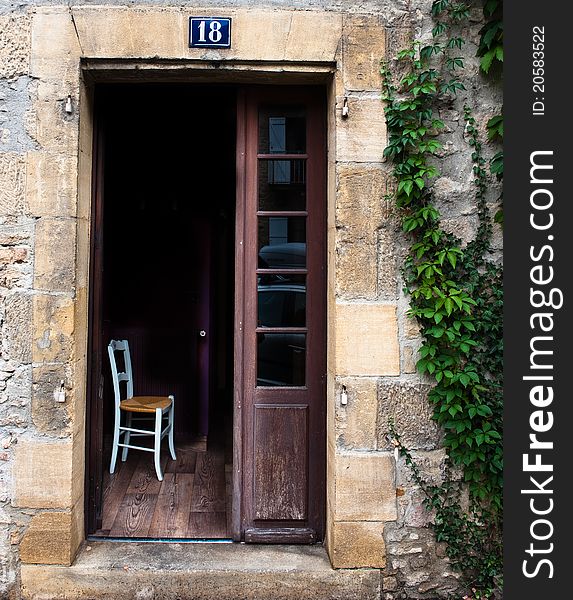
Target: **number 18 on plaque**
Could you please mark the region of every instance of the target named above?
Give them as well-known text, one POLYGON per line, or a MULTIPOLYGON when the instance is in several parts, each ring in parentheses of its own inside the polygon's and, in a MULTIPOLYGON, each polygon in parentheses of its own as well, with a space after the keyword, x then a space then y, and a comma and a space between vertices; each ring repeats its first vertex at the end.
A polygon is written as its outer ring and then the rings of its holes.
POLYGON ((225 48, 229 48, 231 44, 231 18, 207 17, 190 17, 189 38, 189 47, 225 48))

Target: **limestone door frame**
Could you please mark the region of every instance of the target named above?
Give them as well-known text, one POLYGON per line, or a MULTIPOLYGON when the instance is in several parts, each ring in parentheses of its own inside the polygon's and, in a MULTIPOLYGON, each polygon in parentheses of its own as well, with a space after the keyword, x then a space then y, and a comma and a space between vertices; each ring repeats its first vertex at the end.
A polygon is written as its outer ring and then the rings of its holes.
MULTIPOLYGON (((361 564, 351 552, 353 538, 373 549, 377 564, 384 561, 382 530, 385 522, 396 520, 395 469, 392 454, 375 448, 375 378, 400 374, 397 309, 396 300, 376 294, 376 268, 363 270, 356 295, 343 283, 348 263, 337 256, 337 211, 352 231, 357 197, 377 203, 387 175, 381 158, 386 142, 386 128, 380 102, 379 60, 386 54, 386 28, 378 15, 316 10, 275 10, 235 7, 226 11, 233 19, 233 45, 228 51, 190 49, 187 43, 189 10, 178 7, 49 6, 35 8, 31 17, 30 75, 38 89, 31 118, 37 148, 28 157, 37 186, 27 198, 38 221, 36 225, 33 322, 33 392, 50 377, 66 378, 67 402, 59 407, 65 427, 55 435, 44 431, 41 424, 16 446, 14 506, 45 511, 35 516, 26 539, 40 529, 61 544, 62 553, 47 559, 48 546, 34 545, 36 552, 27 562, 70 564, 85 536, 86 411, 88 350, 90 241, 92 236, 93 88, 98 81, 160 80, 207 82, 320 84, 326 86, 327 128, 327 441, 327 486, 326 544, 334 565, 356 567, 361 564), (340 446, 337 438, 338 398, 342 381, 369 389, 367 453, 340 446), (351 493, 358 481, 368 502, 356 507, 351 493), (66 241, 66 253, 49 239, 56 235, 66 241), (64 190, 53 172, 65 169, 64 190), (371 186, 373 194, 355 194, 361 185, 371 186), (367 320, 377 324, 364 333, 359 325, 367 320), (350 117, 341 116, 346 97, 350 117), (46 473, 40 486, 35 478, 37 472, 46 473), (364 344, 357 348, 356 335, 364 336, 364 344)), ((367 227, 370 237, 383 217, 377 204, 367 227)), ((373 237, 363 249, 375 266, 376 241, 373 237)))

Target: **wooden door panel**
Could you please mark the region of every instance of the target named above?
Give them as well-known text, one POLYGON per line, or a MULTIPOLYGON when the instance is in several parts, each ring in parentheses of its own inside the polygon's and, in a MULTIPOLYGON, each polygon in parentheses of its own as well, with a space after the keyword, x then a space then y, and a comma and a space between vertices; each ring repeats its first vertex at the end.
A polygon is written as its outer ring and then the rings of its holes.
MULTIPOLYGON (((176 403, 175 436, 181 440, 192 434, 207 436, 211 382, 211 344, 215 337, 212 333, 211 322, 212 283, 211 244, 212 217, 206 215, 195 215, 188 206, 185 213, 163 215, 155 205, 144 211, 132 211, 127 202, 124 208, 109 206, 109 229, 116 228, 106 239, 114 251, 125 244, 130 248, 130 278, 124 278, 122 263, 111 264, 116 252, 109 252, 106 267, 108 273, 105 294, 113 308, 110 312, 109 332, 105 344, 111 339, 128 339, 134 374, 134 394, 139 395, 174 395, 176 403), (171 229, 170 240, 156 248, 147 248, 157 222, 171 229), (131 212, 137 215, 130 219, 134 227, 127 233, 122 233, 131 212)), ((112 418, 113 392, 108 384, 108 419, 112 418)), ((104 372, 109 381, 109 365, 105 363, 104 372)))
POLYGON ((307 466, 308 428, 308 407, 297 405, 255 405, 254 446, 255 481, 254 486, 254 520, 307 520, 308 472, 307 466))
POLYGON ((241 463, 235 473, 241 473, 241 511, 238 538, 253 542, 286 543, 309 543, 321 540, 324 532, 325 472, 325 375, 326 369, 325 312, 325 234, 326 230, 324 89, 315 88, 272 88, 246 89, 243 114, 239 113, 238 155, 244 171, 244 186, 238 186, 237 211, 245 220, 237 223, 237 255, 242 257, 237 277, 237 312, 236 349, 242 353, 236 363, 241 372, 242 393, 236 406, 236 426, 241 428, 241 463))

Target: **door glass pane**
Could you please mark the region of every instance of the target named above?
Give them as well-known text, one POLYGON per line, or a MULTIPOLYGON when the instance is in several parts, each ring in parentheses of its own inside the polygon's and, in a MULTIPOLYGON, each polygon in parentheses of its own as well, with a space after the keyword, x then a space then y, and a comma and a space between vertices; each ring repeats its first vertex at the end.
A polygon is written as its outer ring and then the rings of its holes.
POLYGON ((305 109, 301 107, 267 107, 261 109, 259 113, 259 153, 268 154, 284 153, 289 154, 300 154, 306 152, 306 124, 305 109))
POLYGON ((266 211, 279 211, 306 210, 306 161, 302 159, 295 160, 259 160, 258 184, 259 210, 266 211))
POLYGON ((258 222, 258 268, 304 268, 306 264, 306 217, 259 217, 258 222))
POLYGON ((305 386, 306 334, 302 333, 258 333, 257 338, 257 386, 305 386))
POLYGON ((306 275, 276 275, 260 275, 258 285, 258 327, 304 327, 306 323, 306 275))

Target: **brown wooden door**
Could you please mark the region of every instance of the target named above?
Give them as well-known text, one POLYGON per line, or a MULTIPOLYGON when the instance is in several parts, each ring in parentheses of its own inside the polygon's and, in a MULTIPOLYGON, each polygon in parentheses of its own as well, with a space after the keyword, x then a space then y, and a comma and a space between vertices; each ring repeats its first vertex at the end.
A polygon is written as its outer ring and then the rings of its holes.
POLYGON ((325 334, 325 213, 325 118, 323 90, 313 88, 266 88, 248 88, 240 102, 238 137, 238 172, 244 174, 244 182, 238 186, 237 235, 238 248, 236 366, 241 376, 234 384, 242 385, 242 393, 236 397, 236 428, 242 423, 242 430, 236 436, 242 454, 241 501, 240 517, 236 520, 240 538, 248 542, 309 543, 322 540, 324 527, 325 474, 325 381, 326 359, 325 334))
MULTIPOLYGON (((106 271, 110 272, 104 291, 107 298, 109 319, 104 330, 105 345, 112 339, 128 339, 133 369, 135 395, 164 396, 171 394, 175 395, 175 434, 177 442, 187 442, 190 437, 206 440, 209 432, 209 410, 212 374, 211 356, 214 337, 211 322, 212 286, 212 216, 198 214, 186 206, 174 216, 170 208, 161 210, 161 199, 144 211, 137 211, 129 204, 119 210, 108 204, 109 230, 116 227, 114 234, 107 237, 106 271), (159 246, 147 243, 151 239, 163 240, 159 246), (124 264, 130 265, 129 273, 125 273, 124 264), (114 260, 121 255, 122 261, 114 260)), ((107 403, 112 406, 110 372, 106 354, 103 368, 108 384, 107 403)))

